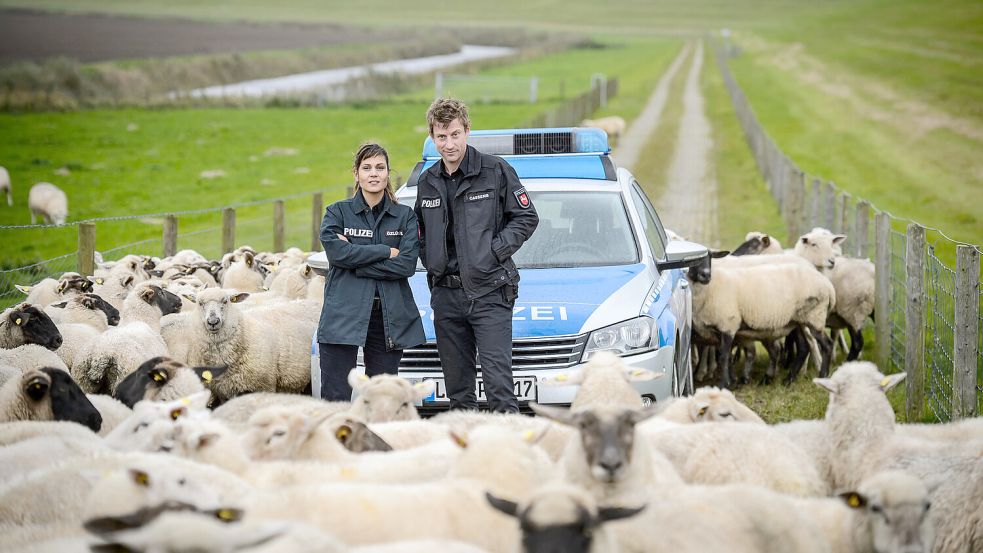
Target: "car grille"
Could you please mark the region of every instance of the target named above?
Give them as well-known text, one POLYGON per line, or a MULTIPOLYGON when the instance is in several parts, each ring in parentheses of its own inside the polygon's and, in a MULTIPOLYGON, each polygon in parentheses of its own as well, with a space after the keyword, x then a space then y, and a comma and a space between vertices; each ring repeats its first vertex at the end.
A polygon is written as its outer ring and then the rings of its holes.
MULTIPOLYGON (((568 368, 578 363, 581 358, 586 342, 587 334, 570 336, 557 336, 515 340, 512 347, 512 364, 515 371, 542 369, 559 369, 568 368)), ((399 367, 401 370, 418 372, 441 372, 441 366, 435 343, 427 343, 422 346, 404 350, 399 367)))

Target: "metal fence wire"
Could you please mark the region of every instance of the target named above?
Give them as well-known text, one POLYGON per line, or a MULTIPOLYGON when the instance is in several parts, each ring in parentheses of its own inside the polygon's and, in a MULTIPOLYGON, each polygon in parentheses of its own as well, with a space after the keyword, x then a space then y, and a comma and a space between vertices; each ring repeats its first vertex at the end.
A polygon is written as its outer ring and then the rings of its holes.
POLYGON ((929 245, 926 260, 926 302, 928 331, 926 335, 927 347, 925 357, 926 366, 929 370, 927 377, 927 397, 929 406, 938 421, 949 421, 952 417, 953 378, 954 366, 952 355, 952 346, 955 336, 955 272, 946 267, 936 256, 935 245, 929 245))
POLYGON ((0 269, 0 309, 16 304, 26 297, 24 293, 16 288, 16 285, 25 286, 32 286, 46 278, 57 278, 66 272, 75 271, 77 263, 77 251, 66 254, 25 266, 0 269))

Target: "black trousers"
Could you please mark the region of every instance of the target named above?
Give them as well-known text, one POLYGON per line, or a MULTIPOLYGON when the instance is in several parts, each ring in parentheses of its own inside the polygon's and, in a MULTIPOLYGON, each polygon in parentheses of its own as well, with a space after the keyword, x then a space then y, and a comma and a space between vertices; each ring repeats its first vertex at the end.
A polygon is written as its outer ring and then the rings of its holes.
POLYGON ((475 390, 477 370, 476 365, 476 350, 482 369, 482 377, 489 410, 497 412, 518 412, 518 403, 514 393, 512 374, 512 316, 515 299, 506 299, 507 285, 471 302, 467 298, 463 289, 434 286, 431 292, 431 305, 433 309, 437 346, 451 408, 476 410, 478 406, 475 390))
MULTIPOLYGON (((331 401, 351 401, 352 389, 347 380, 348 373, 356 366, 358 346, 352 345, 319 343, 319 362, 321 374, 321 398, 331 401)), ((381 309, 374 309, 371 313, 366 340, 363 350, 366 375, 391 374, 396 376, 403 350, 387 350, 384 324, 381 309)))

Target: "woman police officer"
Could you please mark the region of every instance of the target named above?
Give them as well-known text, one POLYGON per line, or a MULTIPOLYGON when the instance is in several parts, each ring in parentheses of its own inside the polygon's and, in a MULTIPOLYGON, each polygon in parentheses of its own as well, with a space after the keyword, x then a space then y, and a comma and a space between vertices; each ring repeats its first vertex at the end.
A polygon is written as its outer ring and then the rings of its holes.
POLYGON ((425 339, 422 323, 408 281, 415 271, 419 248, 417 218, 411 206, 400 205, 396 200, 389 177, 389 161, 387 151, 377 144, 365 144, 359 148, 354 160, 355 192, 352 198, 338 201, 327 208, 321 227, 320 238, 329 262, 329 269, 325 285, 324 300, 317 336, 319 345, 321 380, 321 398, 328 400, 350 400, 352 390, 346 378, 355 366, 358 347, 362 345, 367 376, 396 373, 403 349, 421 344, 425 339))

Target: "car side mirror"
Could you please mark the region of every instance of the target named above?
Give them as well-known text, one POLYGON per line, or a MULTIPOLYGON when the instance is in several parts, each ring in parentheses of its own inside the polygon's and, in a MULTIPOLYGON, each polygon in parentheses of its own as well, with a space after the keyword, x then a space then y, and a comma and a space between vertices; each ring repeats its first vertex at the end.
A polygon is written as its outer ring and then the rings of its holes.
POLYGON ((661 271, 689 267, 697 265, 704 261, 709 254, 708 248, 702 245, 692 242, 677 240, 672 240, 667 244, 664 258, 656 261, 657 268, 661 271))

